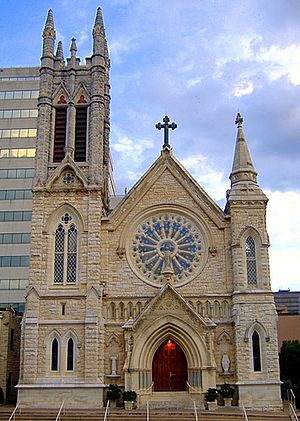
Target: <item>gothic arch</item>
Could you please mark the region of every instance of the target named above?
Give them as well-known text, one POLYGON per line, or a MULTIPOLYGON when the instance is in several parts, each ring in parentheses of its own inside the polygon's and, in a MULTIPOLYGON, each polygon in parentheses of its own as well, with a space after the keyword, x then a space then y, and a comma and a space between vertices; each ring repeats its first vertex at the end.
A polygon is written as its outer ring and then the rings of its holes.
POLYGON ((224 330, 218 335, 216 343, 217 342, 218 346, 219 344, 224 341, 230 343, 228 344, 232 344, 232 339, 229 333, 224 330))
POLYGON ((150 369, 151 371, 153 358, 156 351, 163 342, 168 339, 174 340, 182 349, 186 357, 189 368, 198 368, 210 365, 210 357, 205 344, 205 339, 188 323, 174 316, 165 316, 158 319, 145 328, 141 334, 144 339, 140 340, 136 337, 131 359, 130 366, 140 369, 150 369))
POLYGON ((53 233, 54 227, 56 227, 56 225, 59 219, 63 214, 68 213, 75 217, 75 222, 80 232, 86 231, 86 228, 84 220, 81 215, 79 211, 73 206, 67 203, 63 203, 65 204, 60 205, 56 210, 52 212, 45 222, 44 225, 43 229, 44 233, 49 234, 53 233))

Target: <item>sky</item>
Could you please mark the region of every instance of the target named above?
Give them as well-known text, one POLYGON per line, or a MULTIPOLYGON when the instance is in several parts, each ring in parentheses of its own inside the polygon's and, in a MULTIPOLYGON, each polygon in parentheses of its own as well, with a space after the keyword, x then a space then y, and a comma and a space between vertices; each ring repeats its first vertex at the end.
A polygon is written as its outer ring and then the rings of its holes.
POLYGON ((167 114, 179 127, 171 133, 171 144, 175 155, 213 199, 223 208, 232 164, 236 133, 235 121, 236 113, 240 112, 244 119, 244 130, 255 167, 258 172, 258 183, 269 199, 267 221, 271 244, 270 255, 272 289, 300 290, 300 41, 300 0, 294 0, 40 0, 0 0, 0 67, 29 66, 39 65, 41 50, 41 34, 48 9, 53 8, 57 39, 63 42, 65 58, 69 56, 70 41, 73 36, 77 39, 78 55, 84 64, 85 56, 90 56, 92 51, 91 32, 97 7, 102 7, 111 61, 111 147, 114 164, 114 174, 119 194, 130 188, 159 155, 163 141, 162 132, 155 129, 155 124, 167 114))

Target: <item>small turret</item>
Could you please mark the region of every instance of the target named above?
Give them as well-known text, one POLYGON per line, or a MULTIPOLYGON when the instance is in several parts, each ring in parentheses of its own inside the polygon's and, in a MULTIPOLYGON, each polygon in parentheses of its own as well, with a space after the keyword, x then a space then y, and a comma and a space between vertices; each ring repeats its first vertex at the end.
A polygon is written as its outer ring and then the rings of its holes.
POLYGON ((76 66, 79 65, 80 61, 80 58, 77 58, 77 48, 76 39, 72 37, 70 49, 71 56, 72 57, 67 59, 67 64, 72 66, 76 66))
POLYGON ((96 18, 95 21, 92 34, 93 34, 93 55, 101 55, 106 58, 108 58, 108 52, 106 40, 102 14, 102 12, 100 6, 97 10, 96 18))
POLYGON ((62 43, 60 40, 57 45, 56 55, 55 57, 57 62, 59 62, 62 67, 64 64, 64 59, 62 43))
MULTIPOLYGON (((53 12, 51 9, 48 12, 46 21, 45 26, 43 32, 43 43, 42 60, 45 59, 50 58, 48 59, 53 59, 54 53, 54 43, 56 35, 54 27, 54 23, 53 12)), ((42 64, 43 66, 43 61, 42 64)))

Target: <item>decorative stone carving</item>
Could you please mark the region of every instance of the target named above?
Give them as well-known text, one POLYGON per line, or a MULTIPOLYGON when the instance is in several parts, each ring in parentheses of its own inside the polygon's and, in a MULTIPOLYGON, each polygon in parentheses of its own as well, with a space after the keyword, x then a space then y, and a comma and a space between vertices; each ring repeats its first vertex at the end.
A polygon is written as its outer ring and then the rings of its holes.
POLYGON ((230 364, 231 364, 230 361, 229 357, 225 352, 222 357, 221 364, 222 364, 223 372, 227 374, 229 372, 230 364))

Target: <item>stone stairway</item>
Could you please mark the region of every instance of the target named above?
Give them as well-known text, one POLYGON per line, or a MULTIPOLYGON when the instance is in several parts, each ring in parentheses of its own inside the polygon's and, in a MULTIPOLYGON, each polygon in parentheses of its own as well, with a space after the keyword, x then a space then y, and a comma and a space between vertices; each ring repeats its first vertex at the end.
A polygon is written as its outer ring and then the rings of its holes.
MULTIPOLYGON (((150 409, 150 421, 195 421, 195 416, 192 409, 150 409)), ((228 408, 220 407, 215 411, 210 411, 198 410, 198 421, 244 421, 241 411, 237 408, 228 408)), ((104 417, 104 409, 98 410, 91 410, 87 409, 75 410, 67 409, 66 414, 61 416, 61 421, 102 421, 104 417)), ((18 421, 55 421, 56 416, 58 409, 24 409, 21 414, 17 414, 15 420, 18 421)), ((146 410, 136 409, 131 411, 127 411, 117 408, 110 411, 108 421, 146 421, 146 410)), ((247 411, 249 421, 290 421, 289 417, 284 412, 270 413, 266 413, 254 411, 247 411)), ((8 421, 9 417, 13 410, 13 407, 4 406, 0 406, 0 421, 8 421)))

